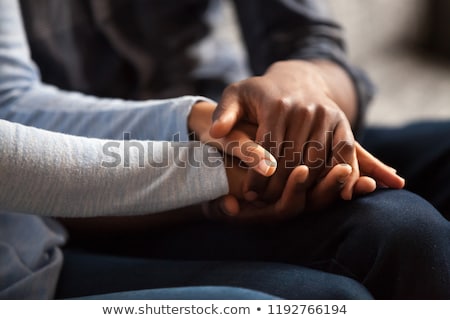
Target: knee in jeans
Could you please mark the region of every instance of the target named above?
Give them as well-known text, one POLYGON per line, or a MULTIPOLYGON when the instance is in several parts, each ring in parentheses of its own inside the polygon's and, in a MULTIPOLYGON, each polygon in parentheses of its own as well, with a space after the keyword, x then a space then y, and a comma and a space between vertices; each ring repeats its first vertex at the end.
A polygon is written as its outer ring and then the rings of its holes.
POLYGON ((369 292, 363 285, 352 279, 341 276, 335 275, 333 280, 329 279, 329 286, 327 292, 327 299, 338 300, 353 300, 362 299, 366 300, 369 299, 373 299, 372 295, 369 292))
POLYGON ((362 205, 365 205, 365 209, 359 214, 359 222, 362 227, 362 231, 368 235, 384 241, 414 248, 421 248, 423 244, 440 235, 442 228, 448 227, 443 217, 427 202, 420 197, 407 191, 399 190, 385 190, 377 193, 362 201, 362 205))

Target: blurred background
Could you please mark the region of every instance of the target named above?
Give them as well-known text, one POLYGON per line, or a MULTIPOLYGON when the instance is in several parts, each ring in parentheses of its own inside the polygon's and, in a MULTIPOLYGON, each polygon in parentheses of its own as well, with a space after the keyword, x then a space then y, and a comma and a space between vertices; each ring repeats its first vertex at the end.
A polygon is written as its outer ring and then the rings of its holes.
MULTIPOLYGON (((368 111, 367 122, 372 125, 396 126, 417 120, 450 119, 450 0, 369 0, 365 1, 355 0, 325 0, 328 5, 332 16, 343 27, 347 43, 347 49, 351 62, 365 70, 377 87, 378 92, 368 111)), ((229 1, 223 1, 224 18, 214 30, 231 43, 240 41, 236 34, 235 25, 231 22, 235 19, 229 1)), ((241 50, 238 45, 234 50, 241 50)))
POLYGON ((367 71, 377 87, 378 93, 368 112, 368 124, 397 125, 420 119, 450 119, 450 0, 370 0, 366 1, 350 0, 328 0, 333 17, 344 27, 350 60, 367 71))

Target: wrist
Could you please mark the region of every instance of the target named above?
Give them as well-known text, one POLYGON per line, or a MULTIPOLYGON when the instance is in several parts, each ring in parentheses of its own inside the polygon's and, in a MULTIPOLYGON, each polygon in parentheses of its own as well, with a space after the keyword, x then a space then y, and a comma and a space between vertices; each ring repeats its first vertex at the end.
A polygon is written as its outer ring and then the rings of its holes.
POLYGON ((212 115, 216 106, 216 105, 210 102, 206 101, 199 101, 194 104, 188 117, 188 128, 190 132, 194 137, 195 140, 205 141, 209 140, 209 130, 211 126, 212 122, 212 115))
POLYGON ((307 90, 313 90, 313 92, 322 94, 332 98, 332 93, 328 84, 327 77, 325 76, 322 64, 318 61, 310 60, 284 60, 282 61, 278 61, 274 63, 267 69, 266 74, 270 76, 289 78, 297 82, 302 84, 302 86, 311 87, 307 90))

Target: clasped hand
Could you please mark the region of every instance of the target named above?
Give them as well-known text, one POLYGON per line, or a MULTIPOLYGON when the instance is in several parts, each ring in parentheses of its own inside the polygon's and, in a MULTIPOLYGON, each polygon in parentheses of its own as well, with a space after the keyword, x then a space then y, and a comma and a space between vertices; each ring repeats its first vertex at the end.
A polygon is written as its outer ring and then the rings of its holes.
POLYGON ((257 222, 284 220, 305 212, 323 209, 339 198, 346 200, 375 191, 377 185, 393 188, 403 188, 404 180, 396 174, 395 170, 379 161, 354 140, 350 119, 356 117, 350 108, 342 108, 337 104, 345 93, 337 93, 329 74, 337 74, 336 79, 341 81, 344 73, 333 64, 293 61, 274 64, 262 77, 253 77, 231 85, 226 89, 217 107, 207 102, 198 103, 191 112, 190 123, 202 142, 214 145, 224 152, 224 159, 230 189, 229 194, 204 205, 205 216, 216 220, 257 222))

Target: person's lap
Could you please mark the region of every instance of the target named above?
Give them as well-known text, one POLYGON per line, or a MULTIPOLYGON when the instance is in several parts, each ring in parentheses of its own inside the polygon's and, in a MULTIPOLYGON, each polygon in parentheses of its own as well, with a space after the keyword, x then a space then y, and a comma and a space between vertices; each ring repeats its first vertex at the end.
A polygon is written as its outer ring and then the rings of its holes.
MULTIPOLYGON (((341 202, 331 209, 317 214, 302 216, 293 221, 273 226, 228 226, 217 223, 197 223, 164 230, 133 238, 109 239, 103 245, 104 251, 116 255, 132 255, 141 257, 145 267, 139 268, 135 260, 122 269, 115 263, 106 263, 116 282, 122 277, 124 282, 130 282, 129 274, 146 274, 150 282, 145 283, 137 278, 144 287, 124 289, 129 290, 133 289, 193 285, 229 285, 248 288, 290 299, 302 299, 320 297, 332 298, 340 295, 350 297, 349 291, 355 291, 354 297, 368 298, 364 288, 351 279, 355 280, 367 287, 375 298, 450 298, 450 276, 448 268, 450 258, 450 224, 426 201, 406 191, 385 190, 350 202, 341 202), (339 274, 345 277, 338 277, 333 274, 339 274), (334 293, 332 287, 339 292, 334 293)), ((75 273, 75 278, 95 278, 95 272, 100 273, 104 262, 99 262, 98 268, 94 268, 96 257, 90 257, 84 265, 88 274, 75 273)), ((70 256, 62 275, 70 275, 70 256)))
MULTIPOLYGON (((370 299, 365 287, 377 298, 450 298, 450 245, 450 224, 424 200, 406 191, 379 191, 374 194, 348 203, 341 203, 326 211, 297 219, 288 223, 270 227, 244 226, 226 226, 215 223, 194 223, 130 238, 107 239, 104 243, 97 244, 96 249, 114 256, 105 256, 66 251, 66 261, 58 291, 60 297, 130 290, 187 286, 230 286, 245 287, 289 299, 326 298, 341 297, 370 299)), ((450 185, 450 122, 415 123, 403 128, 371 128, 366 131, 362 140, 364 146, 382 160, 396 168, 407 180, 407 188, 422 195, 449 218, 450 185)))
POLYGON ((149 256, 162 258, 189 259, 264 261, 273 261, 305 266, 351 277, 367 286, 375 298, 393 298, 399 296, 426 296, 433 297, 448 293, 450 275, 448 271, 450 234, 449 223, 427 203, 415 195, 402 191, 381 191, 367 197, 343 204, 319 214, 303 217, 285 224, 263 228, 253 227, 240 228, 209 224, 181 228, 153 236, 148 238, 152 248, 146 250, 149 256))

